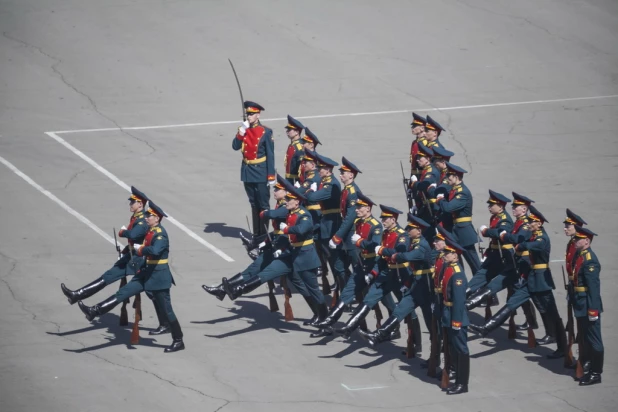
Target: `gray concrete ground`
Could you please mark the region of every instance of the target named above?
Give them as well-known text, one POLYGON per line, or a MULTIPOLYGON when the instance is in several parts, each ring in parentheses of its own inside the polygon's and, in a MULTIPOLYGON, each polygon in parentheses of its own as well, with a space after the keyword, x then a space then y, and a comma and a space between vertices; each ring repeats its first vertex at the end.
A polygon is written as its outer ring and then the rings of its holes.
MULTIPOLYGON (((618 289, 615 250, 618 150, 618 6, 612 0, 533 0, 388 1, 186 1, 0 0, 0 221, 0 397, 3 411, 102 411, 114 408, 141 410, 309 411, 390 410, 532 411, 616 410, 617 346, 615 294, 618 289), (356 336, 348 343, 338 338, 314 341, 299 321, 286 323, 281 314, 269 314, 264 289, 233 303, 208 297, 199 287, 240 271, 248 262, 236 234, 244 228, 248 207, 239 177, 239 155, 229 148, 240 115, 239 98, 227 58, 234 60, 247 98, 266 105, 265 123, 275 130, 277 164, 280 169, 286 144, 282 118, 289 113, 304 120, 325 144, 318 151, 337 159, 344 154, 364 171, 357 182, 374 201, 404 208, 398 161, 406 161, 410 142, 410 109, 433 115, 448 128, 441 142, 457 153, 453 161, 471 172, 465 178, 475 197, 475 226, 488 222, 484 203, 488 187, 507 194, 514 189, 532 197, 548 218, 555 260, 562 260, 565 243, 561 224, 566 206, 581 214, 599 236, 593 245, 602 263, 603 327, 606 355, 602 385, 581 389, 559 362, 543 358, 552 348, 527 349, 523 335, 513 343, 502 329, 487 339, 473 339, 470 393, 454 398, 444 395, 419 367, 419 359, 402 359, 403 339, 372 351, 356 336), (58 285, 80 286, 102 273, 116 258, 112 245, 92 227, 108 233, 127 222, 126 193, 121 182, 139 187, 192 232, 230 257, 229 263, 171 223, 165 223, 172 241, 172 266, 178 285, 172 292, 174 305, 185 332, 186 350, 172 355, 162 354, 170 335, 150 340, 143 329, 140 345, 128 346, 130 329, 117 326, 119 309, 91 324, 63 298, 58 285), (118 127, 190 124, 206 125, 118 131, 118 127), (107 130, 48 135, 43 132, 98 128, 107 130), (85 216, 92 228, 75 217, 85 216)), ((145 301, 143 327, 156 327, 152 305, 145 301)), ((291 300, 298 320, 309 315, 304 303, 297 296, 291 300)), ((115 284, 87 302, 92 304, 117 290, 115 284)), ((567 317, 563 290, 555 291, 562 314, 567 317)), ((552 264, 556 283, 561 284, 560 262, 552 264)))

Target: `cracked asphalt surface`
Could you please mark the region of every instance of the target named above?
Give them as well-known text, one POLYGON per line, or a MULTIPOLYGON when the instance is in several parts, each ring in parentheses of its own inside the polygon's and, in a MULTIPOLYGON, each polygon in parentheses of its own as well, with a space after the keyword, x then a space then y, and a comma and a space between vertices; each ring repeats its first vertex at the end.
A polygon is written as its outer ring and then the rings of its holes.
MULTIPOLYGON (((613 297, 618 290, 615 250, 618 152, 618 97, 618 80, 618 5, 613 0, 480 0, 395 2, 350 1, 188 1, 0 0, 0 156, 109 234, 127 222, 126 194, 119 186, 47 135, 49 131, 104 128, 110 131, 61 134, 62 138, 128 184, 136 185, 188 228, 235 259, 229 264, 171 224, 165 225, 171 237, 172 268, 178 286, 171 291, 174 306, 185 332, 186 351, 164 355, 171 336, 149 337, 147 331, 157 326, 151 303, 144 301, 140 344, 129 346, 130 328, 118 327, 118 309, 91 324, 60 294, 60 282, 76 289, 104 272, 114 262, 115 250, 106 240, 0 164, 0 396, 3 411, 107 411, 113 408, 144 410, 263 411, 365 410, 422 411, 612 411, 617 409, 616 310, 613 297), (527 348, 524 335, 510 342, 504 329, 485 339, 471 338, 471 393, 448 398, 419 366, 421 360, 402 358, 403 338, 372 351, 356 335, 347 343, 339 337, 313 341, 301 321, 310 315, 303 301, 294 295, 292 302, 297 321, 285 322, 281 313, 269 313, 265 288, 231 303, 206 296, 200 286, 237 273, 249 263, 237 235, 245 229, 248 207, 239 177, 239 156, 229 146, 237 125, 219 123, 240 118, 238 91, 226 58, 235 62, 245 97, 265 105, 264 118, 323 116, 303 121, 324 143, 318 151, 336 159, 344 155, 364 171, 357 180, 362 190, 375 201, 404 209, 399 163, 408 159, 410 114, 401 110, 445 108, 429 113, 448 129, 440 141, 457 155, 452 159, 470 172, 465 178, 475 197, 474 225, 487 224, 485 201, 489 187, 505 194, 513 190, 529 195, 548 218, 554 259, 561 260, 566 242, 561 224, 566 206, 583 216, 599 236, 592 245, 602 264, 603 334, 606 350, 603 384, 580 389, 560 362, 544 359, 553 347, 527 348), (204 126, 126 130, 130 127, 213 122, 204 126)), ((263 121, 275 131, 277 167, 281 168, 286 144, 283 121, 263 121)), ((117 290, 114 284, 86 302, 92 305, 117 290)), ((562 315, 567 317, 563 290, 555 290, 562 315)), ((561 284, 560 261, 552 264, 556 284, 561 284)), ((428 356, 429 342, 425 332, 423 356, 428 356)), ((480 321, 483 311, 473 312, 472 322, 480 321)))

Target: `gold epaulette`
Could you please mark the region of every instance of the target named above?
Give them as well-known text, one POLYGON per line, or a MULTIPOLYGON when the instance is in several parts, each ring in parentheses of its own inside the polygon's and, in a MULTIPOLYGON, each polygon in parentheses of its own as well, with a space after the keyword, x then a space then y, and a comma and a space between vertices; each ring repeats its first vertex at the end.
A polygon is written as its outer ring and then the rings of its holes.
POLYGON ((374 226, 377 226, 379 224, 377 220, 375 218, 371 218, 370 221, 374 226))

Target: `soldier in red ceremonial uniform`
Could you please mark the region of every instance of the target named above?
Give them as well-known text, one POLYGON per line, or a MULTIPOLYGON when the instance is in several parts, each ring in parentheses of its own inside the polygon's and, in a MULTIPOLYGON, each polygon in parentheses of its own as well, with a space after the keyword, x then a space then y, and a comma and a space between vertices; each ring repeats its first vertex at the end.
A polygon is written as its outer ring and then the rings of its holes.
POLYGON ((270 185, 276 184, 274 160, 274 142, 271 129, 262 125, 259 120, 260 114, 264 109, 260 104, 245 100, 244 104, 247 118, 238 129, 232 143, 232 148, 237 151, 241 150, 243 157, 241 168, 241 177, 252 209, 253 231, 256 236, 266 233, 267 221, 260 219, 260 212, 269 209, 270 185))
MULTIPOLYGON (((316 149, 317 145, 321 143, 317 137, 310 129, 306 127, 304 136, 301 139, 302 146, 304 151, 307 152, 307 151, 314 152, 316 149)), ((299 171, 299 176, 298 180, 302 185, 305 181, 305 172, 304 163, 301 162, 301 165, 299 171)))
POLYGON ((417 162, 418 148, 418 144, 421 143, 425 145, 427 144, 427 140, 424 138, 425 134, 425 128, 426 118, 423 117, 415 113, 412 113, 413 119, 411 126, 411 131, 415 138, 411 145, 410 156, 411 172, 410 177, 415 176, 418 178, 420 175, 421 171, 418 167, 417 162))
POLYGON ((294 185, 295 181, 299 179, 299 174, 301 166, 301 161, 304 151, 301 141, 301 135, 304 125, 300 122, 288 114, 288 123, 285 128, 287 136, 291 140, 286 152, 284 160, 285 177, 288 182, 294 185))

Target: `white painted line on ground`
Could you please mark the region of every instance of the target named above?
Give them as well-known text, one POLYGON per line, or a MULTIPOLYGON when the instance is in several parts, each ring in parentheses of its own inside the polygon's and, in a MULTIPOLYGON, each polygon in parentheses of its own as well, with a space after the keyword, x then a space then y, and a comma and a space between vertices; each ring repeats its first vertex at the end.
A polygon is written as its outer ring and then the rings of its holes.
POLYGON ((561 260, 550 260, 551 263, 556 263, 565 262, 565 260, 563 259, 561 260))
POLYGON ((7 160, 0 156, 0 162, 40 192, 56 203, 66 211, 85 224, 106 240, 112 244, 114 244, 114 239, 105 232, 85 217, 58 198, 50 192, 42 187, 7 160))
MULTIPOLYGON (((354 113, 332 114, 308 116, 296 116, 297 119, 315 119, 345 117, 397 114, 412 112, 445 111, 486 108, 512 106, 523 105, 557 103, 587 100, 596 100, 614 98, 618 97, 618 94, 614 95, 608 95, 554 99, 512 102, 508 102, 474 105, 458 106, 435 108, 423 108, 387 111, 364 112, 354 113)), ((194 123, 177 124, 112 128, 84 129, 59 131, 47 133, 63 134, 74 133, 85 133, 128 130, 144 130, 194 127, 229 124, 239 124, 240 120, 231 120, 229 121, 221 121, 194 123)), ((271 118, 263 119, 263 122, 288 120, 283 117, 281 118, 271 118)))
MULTIPOLYGON (((130 186, 125 183, 113 174, 101 166, 88 156, 70 144, 53 132, 46 132, 45 134, 52 138, 61 144, 88 163, 111 180, 124 189, 130 192, 130 186)), ((167 220, 176 226, 192 238, 215 253, 228 262, 235 262, 232 258, 196 234, 183 224, 171 216, 167 216, 167 220)))
POLYGON ((371 390, 387 388, 389 386, 377 386, 369 387, 351 388, 349 387, 345 384, 341 383, 341 386, 347 390, 350 391, 356 391, 371 390))

